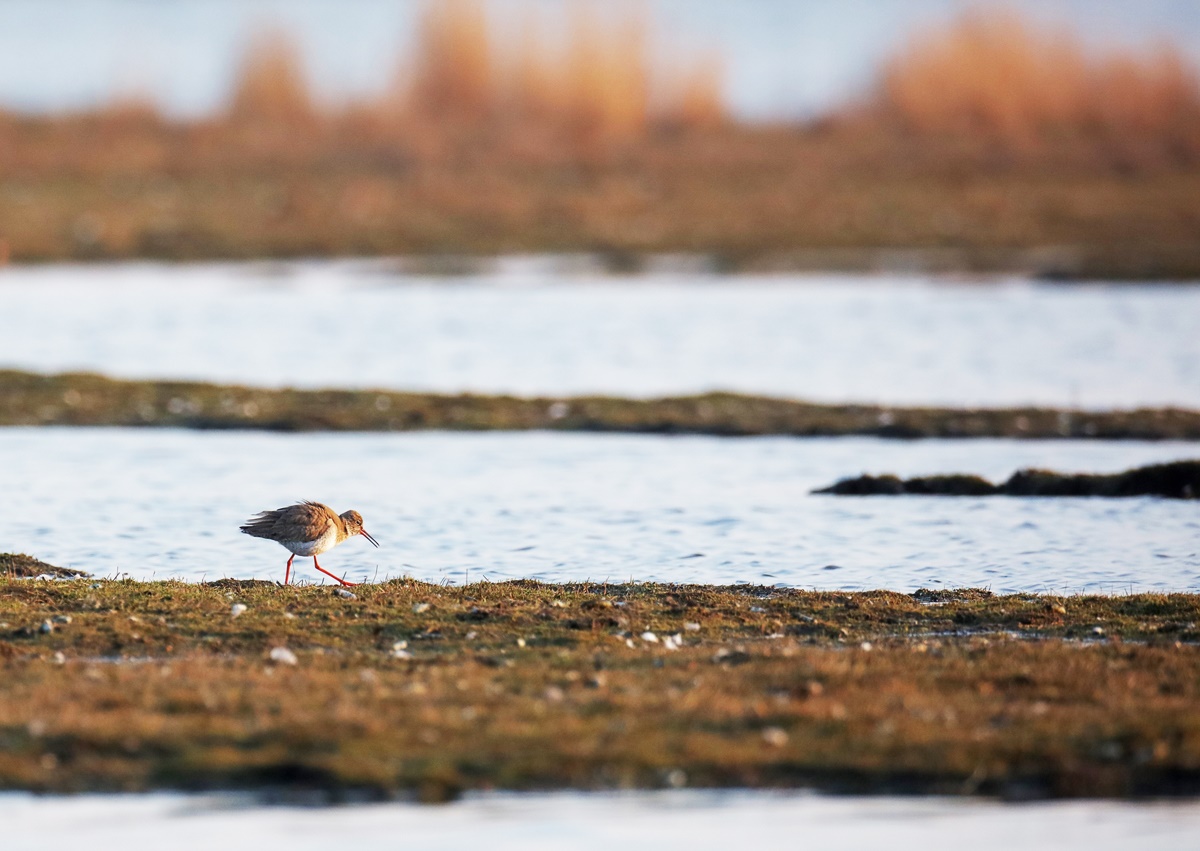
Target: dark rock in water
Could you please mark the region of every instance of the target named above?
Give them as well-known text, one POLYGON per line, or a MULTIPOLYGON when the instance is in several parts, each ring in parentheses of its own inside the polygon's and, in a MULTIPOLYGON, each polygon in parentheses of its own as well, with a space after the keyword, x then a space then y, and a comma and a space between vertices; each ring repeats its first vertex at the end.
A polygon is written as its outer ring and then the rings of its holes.
POLYGON ((85 572, 51 565, 24 554, 0 553, 0 576, 4 576, 20 578, 34 578, 40 576, 49 576, 57 578, 73 578, 89 576, 85 572))
POLYGON ((995 494, 999 491, 996 486, 981 477, 972 475, 943 475, 939 476, 923 477, 906 480, 904 493, 918 494, 972 496, 982 496, 995 494))
POLYGON ((864 475, 856 478, 841 480, 829 487, 813 492, 821 494, 850 495, 854 496, 869 495, 899 495, 905 493, 905 482, 894 475, 876 476, 864 475))
POLYGON ((1117 497, 1156 496, 1175 499, 1200 499, 1200 461, 1192 460, 1147 466, 1111 475, 1067 474, 1035 469, 1018 471, 999 487, 977 476, 963 475, 943 475, 902 480, 893 475, 877 476, 866 475, 841 481, 813 493, 856 496, 873 495, 921 495, 984 496, 993 495, 1055 497, 1117 497))
POLYGON ((856 478, 842 480, 829 487, 814 492, 820 494, 827 494, 861 496, 868 495, 899 495, 906 494, 975 496, 990 495, 1000 492, 996 486, 980 477, 968 475, 949 475, 925 477, 903 480, 893 475, 876 476, 864 475, 856 478))
POLYGON ((1179 499, 1200 499, 1200 461, 1181 461, 1166 464, 1154 465, 1110 475, 1069 475, 1040 470, 1024 470, 1016 473, 1000 488, 1004 494, 1015 496, 1084 496, 1127 497, 1151 495, 1179 499))

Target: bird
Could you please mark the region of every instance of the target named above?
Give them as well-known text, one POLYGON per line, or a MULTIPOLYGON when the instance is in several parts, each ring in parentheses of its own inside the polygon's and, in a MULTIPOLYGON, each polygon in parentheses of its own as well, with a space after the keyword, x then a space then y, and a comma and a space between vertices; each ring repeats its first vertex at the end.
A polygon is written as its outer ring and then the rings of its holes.
POLYGON ((289 584, 291 567, 295 556, 312 557, 317 570, 335 579, 344 586, 355 585, 322 568, 317 561, 317 555, 326 552, 349 538, 361 535, 377 548, 379 544, 363 527, 363 517, 353 509, 339 515, 322 503, 306 500, 282 508, 259 512, 241 526, 239 531, 252 536, 278 542, 292 553, 287 562, 284 585, 289 584))

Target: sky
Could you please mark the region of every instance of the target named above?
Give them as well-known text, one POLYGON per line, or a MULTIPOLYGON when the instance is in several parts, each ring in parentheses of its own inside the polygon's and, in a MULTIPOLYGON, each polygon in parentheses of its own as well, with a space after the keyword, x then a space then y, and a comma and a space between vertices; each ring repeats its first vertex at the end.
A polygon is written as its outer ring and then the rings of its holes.
MULTIPOLYGON (((301 45, 315 89, 327 98, 376 93, 392 79, 411 39, 423 0, 0 0, 0 107, 36 112, 93 106, 119 95, 149 95, 173 115, 198 115, 215 109, 227 95, 240 53, 251 33, 269 24, 285 27, 301 45)), ((1074 29, 1091 44, 1144 48, 1170 39, 1200 66, 1200 3, 1195 0, 643 0, 652 18, 656 43, 686 55, 715 50, 724 60, 726 97, 736 114, 751 120, 809 116, 865 88, 878 64, 913 34, 976 7, 1013 7, 1053 27, 1074 29)), ((570 0, 487 0, 491 16, 502 23, 520 18, 527 6, 560 7, 570 0)), ((636 0, 606 0, 606 6, 618 1, 637 6, 636 0)))

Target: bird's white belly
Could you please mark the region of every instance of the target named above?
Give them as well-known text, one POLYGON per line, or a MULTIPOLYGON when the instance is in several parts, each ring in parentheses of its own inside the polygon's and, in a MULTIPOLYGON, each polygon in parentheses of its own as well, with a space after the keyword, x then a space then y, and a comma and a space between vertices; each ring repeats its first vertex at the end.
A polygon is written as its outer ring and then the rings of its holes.
POLYGON ((310 557, 318 555, 334 547, 338 542, 337 530, 331 526, 328 530, 319 537, 311 541, 286 541, 280 543, 297 556, 310 557))

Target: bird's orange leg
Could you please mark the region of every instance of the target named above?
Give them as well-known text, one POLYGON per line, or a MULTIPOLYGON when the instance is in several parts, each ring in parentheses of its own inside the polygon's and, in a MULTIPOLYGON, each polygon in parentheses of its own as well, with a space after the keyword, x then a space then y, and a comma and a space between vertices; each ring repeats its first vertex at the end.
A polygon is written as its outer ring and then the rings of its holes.
POLYGON ((294 554, 288 559, 285 572, 285 585, 289 584, 290 571, 294 557, 294 554))
POLYGON ((314 557, 314 565, 317 570, 333 578, 344 586, 352 586, 356 584, 340 578, 334 574, 320 567, 315 556, 314 557))

